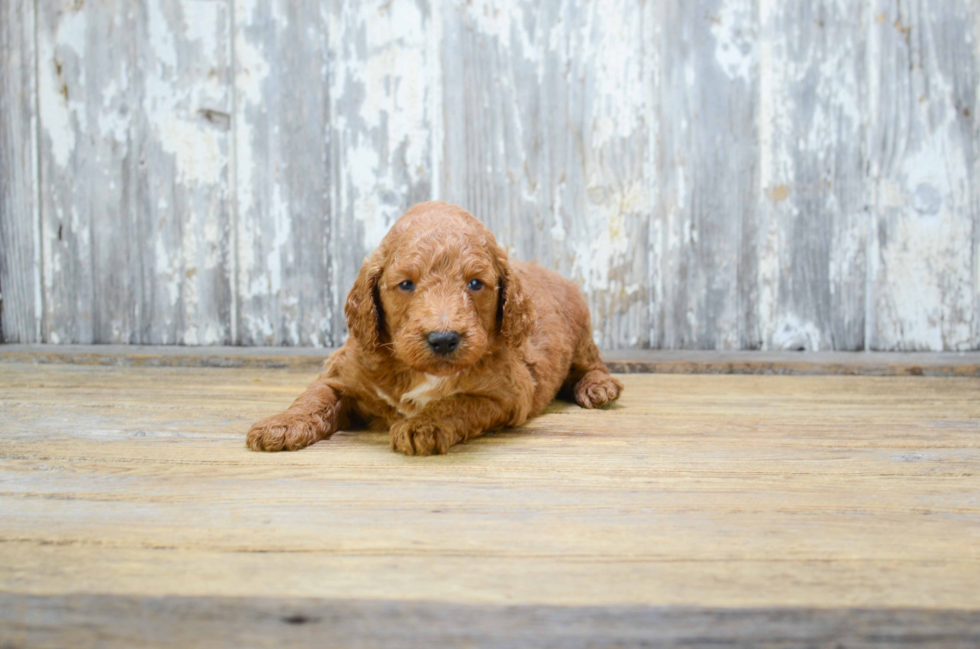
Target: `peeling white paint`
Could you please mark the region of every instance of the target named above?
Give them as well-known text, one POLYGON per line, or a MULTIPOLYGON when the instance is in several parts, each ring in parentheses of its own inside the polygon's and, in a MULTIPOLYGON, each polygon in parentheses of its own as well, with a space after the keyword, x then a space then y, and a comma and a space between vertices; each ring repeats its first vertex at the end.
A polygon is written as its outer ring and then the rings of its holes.
POLYGON ((938 130, 948 136, 923 139, 917 151, 908 151, 899 174, 901 185, 914 191, 921 187, 931 187, 941 199, 935 212, 924 214, 916 210, 914 194, 902 194, 904 200, 899 201, 895 191, 883 214, 885 240, 878 241, 883 277, 888 285, 879 284, 877 335, 881 345, 903 349, 950 350, 966 350, 972 347, 973 296, 971 289, 971 252, 969 244, 973 235, 971 221, 959 217, 968 201, 966 166, 962 148, 953 144, 958 139, 950 132, 957 127, 950 117, 938 130))
POLYGON ((627 217, 641 212, 648 203, 647 189, 639 178, 621 190, 589 206, 589 220, 595 229, 591 237, 578 240, 572 274, 579 281, 586 293, 600 293, 612 289, 612 274, 626 262, 631 262, 633 242, 625 226, 627 217))
POLYGON ((341 142, 338 213, 352 216, 363 228, 362 246, 369 251, 377 245, 406 206, 403 197, 410 187, 422 182, 431 182, 431 106, 426 84, 438 71, 439 62, 427 58, 440 53, 427 40, 428 25, 418 4, 411 2, 389 3, 368 2, 356 5, 357 11, 330 15, 330 43, 337 48, 333 59, 337 61, 331 80, 331 111, 335 118, 334 132, 341 142))
POLYGON ((639 14, 640 8, 630 3, 614 9, 603 3, 593 3, 588 10, 588 20, 582 29, 583 50, 569 53, 590 62, 594 70, 591 76, 592 86, 589 90, 589 97, 594 104, 593 109, 596 116, 592 125, 592 145, 598 148, 606 145, 615 139, 628 139, 634 136, 642 124, 646 111, 647 93, 638 90, 644 88, 645 82, 642 58, 636 55, 643 38, 642 31, 643 22, 639 14))
MULTIPOLYGON (((190 185, 195 184, 211 186, 221 183, 223 178, 225 154, 215 132, 204 123, 198 111, 209 106, 200 106, 197 85, 182 80, 177 71, 177 46, 173 36, 174 29, 160 5, 160 0, 152 0, 147 3, 153 63, 146 72, 143 106, 151 127, 155 130, 156 139, 163 151, 174 156, 177 172, 177 182, 190 185)), ((218 14, 223 9, 216 3, 189 2, 185 1, 178 6, 189 5, 196 8, 191 17, 197 26, 193 32, 199 39, 184 43, 187 47, 200 41, 208 29, 213 36, 217 29, 218 14)), ((214 46, 204 48, 214 50, 214 46)))
MULTIPOLYGON (((270 72, 270 67, 262 48, 262 40, 248 38, 245 29, 238 27, 235 31, 236 81, 236 89, 240 100, 251 105, 257 105, 264 101, 264 83, 270 72)), ((235 0, 235 11, 240 21, 240 25, 256 24, 255 16, 260 0, 235 0)))
POLYGON ((85 103, 74 98, 73 93, 85 86, 86 41, 88 29, 87 17, 83 11, 63 13, 53 39, 40 38, 38 45, 38 88, 41 125, 48 138, 55 161, 61 168, 66 166, 75 148, 77 125, 85 125, 87 119, 85 103), (78 69, 78 79, 69 79, 69 73, 78 69))
MULTIPOLYGON (((494 38, 499 50, 510 51, 512 46, 511 39, 516 15, 520 10, 515 4, 506 0, 468 0, 463 6, 474 30, 479 33, 494 38)), ((524 47, 525 52, 531 51, 532 47, 524 47)))
MULTIPOLYGON (((743 0, 722 0, 719 11, 710 18, 712 22, 711 32, 715 39, 715 58, 722 71, 730 78, 749 82, 754 74, 754 69, 756 58, 756 27, 753 13, 754 3, 743 0)), ((760 0, 760 4, 764 4, 767 0, 760 0)))
MULTIPOLYGON (((870 129, 871 177, 876 181, 874 207, 876 220, 869 248, 869 345, 876 349, 927 350, 964 350, 973 347, 974 321, 977 313, 972 271, 974 226, 969 215, 970 196, 967 154, 962 137, 960 109, 952 100, 955 95, 952 79, 940 68, 934 41, 950 37, 943 30, 959 28, 959 20, 937 21, 920 14, 921 5, 902 5, 878 16, 868 44, 868 61, 895 60, 894 67, 903 73, 889 78, 872 73, 869 93, 871 114, 883 114, 888 120, 870 129), (888 126, 900 127, 900 134, 885 130, 888 126), (902 32, 903 27, 913 30, 911 39, 902 32)), ((959 47, 961 43, 949 42, 944 47, 959 47)))
MULTIPOLYGON (((47 51, 42 47, 42 62, 39 66, 40 77, 38 86, 41 124, 49 140, 53 157, 58 166, 65 168, 75 147, 75 131, 71 123, 71 107, 61 93, 62 83, 55 75, 55 65, 52 59, 53 51, 47 51)), ((79 107, 84 111, 84 106, 79 107)))

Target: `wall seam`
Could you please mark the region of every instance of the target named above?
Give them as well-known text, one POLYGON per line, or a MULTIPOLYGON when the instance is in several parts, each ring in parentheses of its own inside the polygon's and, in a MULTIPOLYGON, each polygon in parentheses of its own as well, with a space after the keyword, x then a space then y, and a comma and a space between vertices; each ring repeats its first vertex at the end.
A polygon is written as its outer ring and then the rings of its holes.
POLYGON ((431 169, 430 196, 432 200, 442 200, 442 165, 445 152, 443 89, 442 53, 443 49, 443 27, 442 0, 433 0, 430 13, 430 19, 432 23, 433 37, 430 41, 429 56, 431 56, 429 82, 431 94, 429 104, 431 112, 430 133, 431 169))
MULTIPOLYGON (((864 339, 861 351, 871 350, 872 334, 872 320, 873 254, 875 249, 874 242, 876 190, 871 172, 871 139, 874 133, 874 127, 869 119, 862 119, 867 130, 864 134, 862 151, 864 180, 862 186, 865 197, 865 211, 867 227, 865 247, 865 286, 864 339)), ((874 22, 872 18, 874 14, 874 0, 867 0, 867 11, 864 17, 865 59, 865 76, 861 113, 863 118, 870 116, 872 73, 871 47, 873 38, 874 22)))
POLYGON ((44 342, 43 322, 46 311, 44 284, 45 276, 43 265, 44 256, 43 251, 43 215, 41 199, 42 195, 41 184, 42 180, 41 157, 41 119, 39 89, 40 61, 39 38, 39 0, 33 0, 33 34, 34 76, 31 89, 34 99, 34 127, 32 131, 32 153, 34 157, 33 165, 34 203, 35 242, 34 253, 35 315, 35 342, 44 342))
POLYGON ((236 41, 238 28, 236 12, 236 0, 229 1, 230 40, 230 61, 231 129, 228 185, 230 194, 229 200, 230 210, 230 263, 229 274, 231 303, 230 308, 230 341, 232 345, 240 345, 241 341, 238 324, 239 318, 239 223, 238 178, 238 113, 237 74, 238 70, 236 41))

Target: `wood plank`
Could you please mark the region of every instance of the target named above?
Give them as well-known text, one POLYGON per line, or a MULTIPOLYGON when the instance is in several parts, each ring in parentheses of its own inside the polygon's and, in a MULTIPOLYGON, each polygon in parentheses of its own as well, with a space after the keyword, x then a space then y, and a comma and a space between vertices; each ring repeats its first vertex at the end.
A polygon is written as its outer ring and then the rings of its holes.
POLYGON ((397 218, 415 203, 442 197, 438 191, 436 176, 439 159, 441 113, 438 53, 441 3, 416 0, 401 2, 340 0, 329 5, 330 53, 331 177, 333 186, 331 227, 333 235, 328 253, 334 292, 330 313, 332 333, 329 344, 340 345, 347 336, 343 304, 365 256, 373 250, 397 218))
POLYGON ((358 647, 452 647, 489 648, 543 646, 572 649, 602 646, 713 647, 720 645, 737 649, 763 649, 796 646, 840 646, 856 649, 919 645, 943 648, 974 648, 980 641, 980 625, 975 612, 904 609, 875 610, 859 609, 834 610, 782 608, 777 611, 753 609, 610 607, 478 606, 449 603, 310 599, 150 597, 93 595, 23 596, 0 593, 0 623, 10 647, 98 646, 103 647, 181 647, 222 644, 255 647, 307 646, 358 647))
POLYGON ((513 0, 490 4, 459 4, 445 10, 442 53, 445 136, 442 188, 445 199, 463 205, 492 228, 499 242, 523 260, 535 259, 577 281, 589 300, 596 342, 606 348, 649 346, 649 272, 648 249, 650 197, 650 97, 652 12, 645 6, 629 2, 583 4, 513 0))
MULTIPOLYGON (((885 353, 822 352, 810 353, 780 352, 735 352, 656 350, 622 350, 605 352, 602 356, 613 371, 625 373, 805 375, 980 377, 980 353, 885 353)), ((195 367, 317 370, 333 350, 321 348, 241 347, 191 347, 119 345, 8 345, 0 345, 0 362, 47 364, 90 364, 108 366, 157 367, 195 367)))
POLYGON ((865 330, 868 225, 864 172, 864 100, 868 11, 854 3, 835 0, 806 3, 788 3, 766 0, 760 4, 760 180, 762 188, 759 208, 757 325, 765 349, 810 350, 864 350, 865 330))
POLYGON ((105 2, 85 10, 83 3, 39 2, 39 84, 45 305, 43 336, 45 342, 228 344, 230 299, 228 230, 230 213, 228 203, 229 13, 223 4, 196 0, 168 3, 152 0, 137 7, 121 2, 105 2))
POLYGON ((250 597, 453 602, 458 605, 643 606, 977 610, 980 606, 975 532, 980 516, 975 496, 980 483, 978 379, 841 377, 625 376, 625 396, 612 410, 588 411, 560 402, 522 428, 480 438, 436 459, 407 458, 390 452, 385 433, 345 432, 296 454, 255 454, 244 449, 243 434, 253 419, 286 406, 314 373, 296 371, 141 368, 2 364, 0 373, 0 504, 6 516, 0 534, 0 593, 49 596, 83 593, 129 596, 250 597))
MULTIPOLYGON (((138 118, 128 136, 138 158, 133 181, 134 211, 123 216, 133 222, 135 239, 106 238, 101 246, 138 244, 126 272, 139 273, 140 290, 132 331, 103 334, 94 342, 196 345, 231 344, 233 195, 231 190, 232 34, 231 8, 228 4, 206 0, 146 0, 135 13, 136 44, 134 65, 128 81, 137 84, 138 102, 132 106, 138 118)), ((117 268, 103 267, 106 282, 120 275, 117 268)))
POLYGON ((879 0, 872 4, 874 13, 869 36, 869 115, 874 117, 869 138, 869 169, 867 180, 873 190, 872 211, 874 218, 869 257, 871 275, 868 348, 878 350, 961 350, 977 348, 973 324, 976 290, 973 273, 975 229, 980 217, 975 182, 977 162, 975 114, 978 92, 975 3, 965 0, 939 4, 922 1, 903 3, 879 0))
POLYGON ((39 341, 41 311, 40 290, 40 244, 38 240, 37 183, 37 142, 35 20, 34 3, 23 0, 9 0, 0 7, 0 91, 0 342, 30 343, 39 341))
POLYGON ((237 278, 238 306, 235 343, 250 345, 329 345, 333 334, 334 277, 330 259, 332 168, 330 154, 329 19, 316 3, 238 1, 234 3, 235 20, 236 164, 237 227, 237 278))
POLYGON ((42 328, 43 342, 129 342, 134 323, 139 287, 138 259, 130 242, 140 241, 126 215, 135 213, 136 144, 132 142, 138 102, 130 75, 135 68, 133 57, 136 30, 123 2, 103 2, 97 11, 83 11, 83 6, 48 0, 38 2, 38 95, 40 134, 42 239, 45 312, 42 328))
POLYGON ((661 25, 661 76, 656 118, 659 130, 656 156, 658 189, 651 234, 652 255, 657 264, 652 301, 653 347, 680 349, 757 349, 763 344, 754 315, 757 303, 765 299, 756 286, 760 263, 756 251, 756 240, 759 235, 756 217, 759 148, 756 121, 759 88, 757 55, 758 27, 755 2, 744 0, 701 0, 682 3, 658 3, 656 22, 661 25))

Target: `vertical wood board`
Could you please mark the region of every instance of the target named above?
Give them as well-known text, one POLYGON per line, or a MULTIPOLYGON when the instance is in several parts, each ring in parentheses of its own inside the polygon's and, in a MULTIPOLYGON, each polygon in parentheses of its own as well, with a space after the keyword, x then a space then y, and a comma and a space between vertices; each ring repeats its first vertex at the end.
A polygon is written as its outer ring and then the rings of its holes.
POLYGON ((230 38, 227 6, 202 0, 167 3, 156 0, 133 3, 102 1, 93 6, 45 0, 39 2, 39 98, 41 133, 42 224, 45 309, 43 338, 47 342, 214 344, 231 342, 226 316, 231 303, 228 279, 230 206, 227 199, 230 38))
POLYGON ((747 315, 755 311, 755 303, 764 297, 757 292, 756 213, 758 150, 756 121, 758 94, 758 32, 755 3, 748 0, 703 0, 687 3, 659 3, 658 20, 661 25, 661 80, 657 104, 658 133, 656 179, 659 189, 651 227, 656 291, 653 298, 651 325, 655 333, 654 346, 672 348, 735 349, 761 347, 758 328, 747 315))
POLYGON ((973 320, 975 311, 974 244, 978 217, 975 193, 977 77, 975 34, 976 5, 969 0, 939 3, 920 1, 898 3, 880 0, 875 1, 869 36, 869 115, 873 117, 868 146, 869 163, 867 182, 872 192, 873 227, 869 244, 870 283, 868 347, 878 350, 964 350, 975 346, 973 320))
POLYGON ((23 0, 9 0, 0 5, 0 342, 17 343, 39 342, 41 305, 37 201, 36 81, 35 24, 34 3, 23 0))
POLYGON ((238 304, 236 342, 245 345, 331 345, 333 287, 330 269, 331 167, 329 156, 329 89, 328 10, 314 4, 279 1, 235 0, 235 110, 237 223, 236 228, 237 263, 235 280, 238 304))
POLYGON ((766 0, 761 3, 759 140, 760 180, 757 244, 759 270, 756 312, 757 332, 765 348, 780 350, 860 350, 865 346, 866 256, 870 220, 867 211, 864 172, 866 8, 848 0, 832 0, 809 3, 788 3, 766 0))

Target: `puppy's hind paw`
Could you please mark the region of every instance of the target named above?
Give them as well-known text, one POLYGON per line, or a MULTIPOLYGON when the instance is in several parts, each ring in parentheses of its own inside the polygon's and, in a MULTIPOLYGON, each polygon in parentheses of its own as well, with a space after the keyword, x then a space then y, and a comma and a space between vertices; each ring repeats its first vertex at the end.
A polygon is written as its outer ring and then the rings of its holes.
POLYGON ((576 403, 582 407, 588 409, 601 407, 618 399, 623 388, 622 383, 613 377, 607 372, 600 370, 592 370, 584 375, 576 384, 574 388, 574 395, 576 403))

